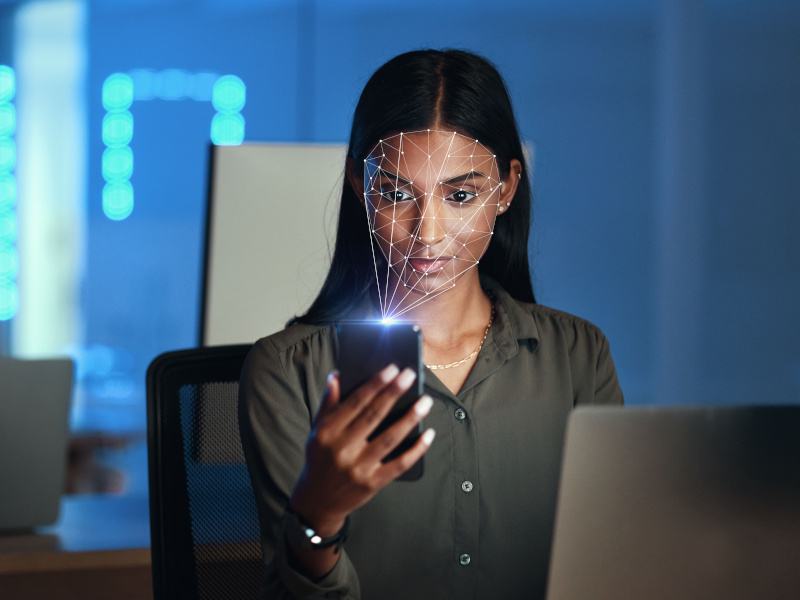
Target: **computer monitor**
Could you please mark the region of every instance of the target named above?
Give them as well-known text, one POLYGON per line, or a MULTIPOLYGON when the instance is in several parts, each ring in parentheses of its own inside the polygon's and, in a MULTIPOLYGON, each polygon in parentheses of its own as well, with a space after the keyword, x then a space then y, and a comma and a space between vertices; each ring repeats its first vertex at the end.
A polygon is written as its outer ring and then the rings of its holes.
POLYGON ((73 374, 73 362, 68 359, 40 360, 19 360, 0 357, 0 531, 23 530, 56 522, 59 514, 60 497, 64 488, 69 424, 69 413, 72 394, 73 374))
POLYGON ((238 146, 213 146, 210 163, 201 332, 201 345, 248 343, 283 328, 287 320, 308 308, 321 286, 329 266, 343 180, 346 149, 344 145, 248 143, 238 146))
POLYGON ((779 600, 800 598, 800 406, 776 407, 672 408, 577 408, 570 416, 567 432, 547 598, 551 600, 606 599, 689 600, 764 598, 779 600))

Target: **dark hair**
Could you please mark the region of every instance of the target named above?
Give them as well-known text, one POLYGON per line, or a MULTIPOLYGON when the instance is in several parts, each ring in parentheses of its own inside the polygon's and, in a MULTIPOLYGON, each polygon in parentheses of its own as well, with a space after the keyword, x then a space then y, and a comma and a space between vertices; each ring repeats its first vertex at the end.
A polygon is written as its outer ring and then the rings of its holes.
MULTIPOLYGON (((399 55, 384 64, 370 78, 362 92, 354 113, 348 151, 348 162, 363 170, 363 160, 378 140, 403 131, 412 131, 433 127, 446 127, 478 140, 496 154, 501 177, 508 176, 510 160, 516 158, 524 163, 522 146, 509 95, 501 76, 489 61, 473 53, 457 50, 418 50, 399 55)), ((345 176, 342 191, 335 246, 329 271, 320 292, 306 313, 290 321, 316 324, 337 321, 367 293, 374 293, 375 275, 371 238, 364 209, 355 191, 345 176)), ((478 266, 479 272, 493 278, 516 299, 531 303, 535 302, 530 276, 527 245, 531 218, 531 190, 525 164, 522 176, 507 213, 496 222, 493 238, 478 266)))

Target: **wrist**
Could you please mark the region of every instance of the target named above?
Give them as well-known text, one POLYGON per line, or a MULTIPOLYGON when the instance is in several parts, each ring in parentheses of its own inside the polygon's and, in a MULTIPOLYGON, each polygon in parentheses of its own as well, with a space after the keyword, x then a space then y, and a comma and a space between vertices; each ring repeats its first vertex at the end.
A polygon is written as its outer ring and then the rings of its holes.
POLYGON ((302 521, 310 526, 321 536, 326 537, 335 534, 341 530, 344 525, 346 519, 346 515, 341 516, 331 515, 307 506, 293 496, 290 500, 287 508, 299 517, 302 521))

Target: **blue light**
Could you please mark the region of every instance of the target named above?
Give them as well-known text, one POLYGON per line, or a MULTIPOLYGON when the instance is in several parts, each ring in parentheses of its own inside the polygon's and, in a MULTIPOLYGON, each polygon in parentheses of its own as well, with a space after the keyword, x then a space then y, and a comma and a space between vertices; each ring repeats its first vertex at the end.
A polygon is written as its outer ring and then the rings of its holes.
POLYGON ((0 103, 0 138, 5 137, 10 137, 14 135, 16 128, 16 112, 14 107, 12 104, 4 103, 0 103))
POLYGON ((17 183, 13 173, 17 159, 17 150, 13 137, 16 131, 16 110, 12 103, 16 92, 15 72, 7 65, 0 65, 0 321, 8 321, 16 315, 19 303, 18 290, 16 279, 19 269, 19 259, 16 246, 17 234, 17 216, 15 210, 17 195, 17 183))
POLYGON ((12 208, 16 205, 17 189, 16 179, 10 175, 5 174, 0 176, 0 212, 12 208))
POLYGON ((0 65, 0 103, 11 102, 14 98, 16 89, 15 82, 15 75, 13 69, 5 65, 0 65))
POLYGON ((217 111, 221 113, 236 113, 242 110, 245 104, 246 98, 246 87, 243 81, 238 77, 234 75, 224 75, 218 79, 214 84, 212 92, 212 104, 217 111))
POLYGON ((134 206, 133 186, 130 181, 134 167, 133 151, 130 147, 134 132, 134 119, 129 109, 134 101, 153 100, 181 100, 186 98, 199 101, 211 101, 217 112, 211 121, 210 134, 212 142, 217 145, 237 145, 243 142, 245 135, 245 119, 240 113, 246 102, 246 86, 240 78, 234 75, 219 76, 210 72, 190 73, 182 69, 168 69, 161 71, 146 69, 136 69, 126 73, 114 73, 107 77, 102 88, 102 103, 107 112, 102 125, 102 138, 106 148, 102 156, 102 174, 107 184, 103 190, 103 211, 108 218, 118 221, 124 220, 132 213, 134 206))
POLYGON ((15 242, 17 238, 17 220, 15 212, 8 210, 0 213, 0 242, 4 242, 9 245, 15 242))
POLYGON ((133 81, 134 95, 134 100, 139 101, 143 101, 152 100, 155 95, 155 84, 156 74, 151 69, 136 69, 129 72, 133 81))
POLYGON ((210 72, 201 72, 195 74, 192 80, 191 88, 188 92, 189 97, 194 101, 209 102, 212 98, 212 92, 214 85, 218 78, 218 75, 210 72))
POLYGON ((133 153, 129 145, 117 148, 107 148, 104 152, 102 158, 102 170, 103 178, 108 182, 112 183, 125 181, 130 179, 133 173, 133 153))
POLYGON ((102 200, 104 213, 109 219, 119 221, 124 220, 132 214, 134 206, 134 195, 132 186, 128 181, 114 183, 109 183, 104 186, 102 200))
POLYGON ((133 102, 134 94, 133 80, 129 75, 122 73, 115 73, 106 78, 102 90, 102 103, 105 109, 110 112, 127 110, 133 102))
POLYGON ((162 99, 170 101, 179 100, 188 95, 189 83, 189 76, 185 71, 178 69, 167 69, 161 73, 161 86, 160 95, 162 99))
POLYGON ((228 114, 218 113, 212 118, 211 129, 211 140, 216 145, 237 145, 241 144, 244 138, 245 128, 245 119, 238 113, 228 114))
POLYGON ((103 119, 102 128, 102 135, 105 145, 112 148, 117 148, 128 145, 132 139, 134 128, 134 123, 132 114, 128 111, 107 113, 103 119))
POLYGON ((12 282, 0 281, 0 321, 7 321, 14 317, 17 312, 19 303, 18 290, 16 285, 12 282))
POLYGON ((19 265, 18 253, 14 247, 11 247, 7 249, 0 251, 0 280, 15 280, 18 273, 19 265))
POLYGON ((16 163, 16 146, 11 138, 7 137, 0 137, 0 174, 4 174, 14 170, 16 163))

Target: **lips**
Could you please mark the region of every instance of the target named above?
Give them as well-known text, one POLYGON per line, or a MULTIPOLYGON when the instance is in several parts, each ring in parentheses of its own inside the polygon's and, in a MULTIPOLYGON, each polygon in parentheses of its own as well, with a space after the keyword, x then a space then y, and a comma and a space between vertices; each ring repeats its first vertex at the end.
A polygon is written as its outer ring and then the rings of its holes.
POLYGON ((423 258, 411 258, 407 261, 415 271, 426 273, 431 273, 441 271, 452 258, 450 257, 446 257, 444 258, 433 259, 423 258))

